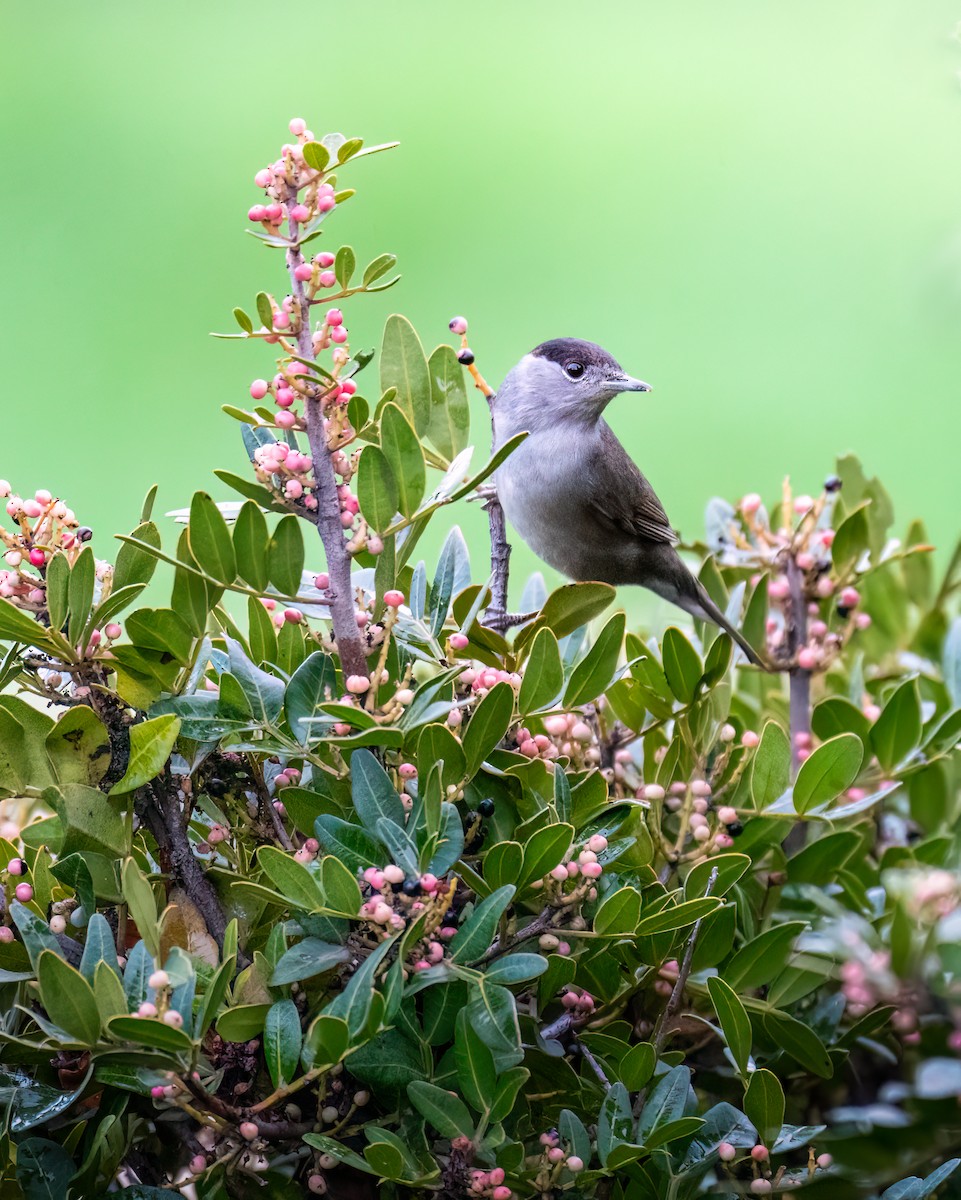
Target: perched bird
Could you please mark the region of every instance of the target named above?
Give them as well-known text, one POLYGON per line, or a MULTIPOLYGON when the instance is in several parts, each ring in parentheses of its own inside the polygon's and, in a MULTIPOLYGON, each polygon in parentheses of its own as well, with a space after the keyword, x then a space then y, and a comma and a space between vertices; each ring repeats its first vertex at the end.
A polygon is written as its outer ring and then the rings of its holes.
POLYGON ((496 490, 506 516, 521 537, 543 560, 572 579, 644 586, 697 618, 711 621, 727 633, 755 665, 764 665, 756 652, 730 623, 681 559, 675 547, 679 541, 652 486, 636 466, 602 416, 605 407, 620 392, 650 392, 650 385, 627 375, 615 359, 597 344, 563 337, 540 344, 510 371, 492 402, 495 448, 522 430, 531 434, 495 472, 496 490))

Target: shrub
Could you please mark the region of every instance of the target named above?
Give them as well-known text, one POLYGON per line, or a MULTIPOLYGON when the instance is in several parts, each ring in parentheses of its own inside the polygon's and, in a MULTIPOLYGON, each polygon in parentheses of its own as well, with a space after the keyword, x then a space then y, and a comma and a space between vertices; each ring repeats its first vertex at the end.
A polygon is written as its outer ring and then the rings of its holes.
POLYGON ((845 457, 819 496, 710 503, 702 582, 771 662, 770 673, 749 668, 713 628, 668 629, 659 645, 630 631, 606 584, 527 585, 522 604, 537 615, 508 636, 483 624, 492 587, 475 581, 466 544, 454 527, 431 573, 415 549, 435 513, 480 490, 491 506, 497 588, 507 566, 495 499, 482 489, 496 462, 472 472, 464 363, 483 386, 465 341, 426 353, 404 317, 389 317, 369 400, 370 354, 352 353, 341 303, 392 284, 393 255, 376 257, 357 279, 355 251, 304 252, 351 193, 335 177, 371 150, 335 134, 317 141, 298 121, 279 160, 256 176, 267 197, 250 211, 252 233, 286 259, 289 297, 256 296, 257 321, 237 308, 238 338, 278 346, 278 371, 250 385, 254 409, 227 408, 240 423, 254 478, 217 471, 245 500, 225 506, 198 491, 173 549, 165 549, 148 494, 141 521, 110 563, 97 559, 79 519, 51 492, 24 499, 0 482, 11 520, 0 582, 0 770, 2 901, 3 1196, 363 1196, 683 1198, 806 1190, 813 1197, 930 1197, 959 1165, 961 1072, 957 744, 961 731, 961 624, 952 618, 961 550, 939 580, 920 524, 896 541, 884 487, 845 457), (168 564, 169 605, 139 608, 148 592, 158 562, 168 564))

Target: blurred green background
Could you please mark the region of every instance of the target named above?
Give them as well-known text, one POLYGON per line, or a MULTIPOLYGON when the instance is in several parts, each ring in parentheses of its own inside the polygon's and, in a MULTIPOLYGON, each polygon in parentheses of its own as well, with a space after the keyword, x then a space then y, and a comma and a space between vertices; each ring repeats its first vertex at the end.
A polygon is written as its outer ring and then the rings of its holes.
MULTIPOLYGON (((415 321, 429 352, 455 311, 467 314, 480 366, 494 383, 525 351, 552 335, 597 339, 656 389, 651 397, 618 399, 608 416, 660 493, 674 523, 689 538, 701 534, 706 499, 756 489, 771 497, 788 471, 799 490, 816 490, 838 452, 855 450, 892 491, 901 525, 921 514, 942 549, 958 532, 961 420, 958 319, 961 314, 961 48, 953 35, 961 6, 939 0, 738 0, 674 4, 488 0, 482 6, 369 0, 327 5, 67 3, 4 6, 0 118, 4 226, 1 365, 4 421, 0 473, 21 490, 51 487, 95 528, 97 553, 112 557, 111 535, 134 525, 146 487, 160 483, 159 510, 185 505, 195 487, 226 497, 211 468, 245 469, 238 428, 218 406, 246 402, 249 379, 271 372, 267 348, 210 339, 260 288, 284 292, 280 258, 243 234, 256 170, 276 154, 290 117, 301 114, 318 135, 330 129, 403 146, 349 170, 360 193, 329 226, 323 246, 351 242, 363 261, 387 249, 399 254, 404 281, 381 298, 355 300, 347 312, 354 347, 378 344, 384 317, 396 308, 415 321)), ((454 520, 463 525, 479 566, 485 555, 483 514, 464 506, 437 517, 431 551, 454 520)), ((476 436, 486 451, 486 409, 478 396, 476 436)), ((519 549, 515 579, 534 562, 519 549)))

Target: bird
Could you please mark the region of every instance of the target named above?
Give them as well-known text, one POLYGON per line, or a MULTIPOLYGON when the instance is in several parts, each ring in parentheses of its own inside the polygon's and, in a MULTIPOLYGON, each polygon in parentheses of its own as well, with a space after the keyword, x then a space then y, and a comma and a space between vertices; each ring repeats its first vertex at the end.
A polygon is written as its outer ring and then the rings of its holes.
POLYGON ((638 468, 603 417, 606 406, 619 393, 652 391, 650 385, 627 374, 612 355, 595 343, 574 338, 557 338, 540 344, 520 360, 491 399, 494 451, 521 431, 529 435, 498 467, 493 478, 497 496, 509 523, 537 556, 572 580, 643 586, 695 617, 718 625, 756 666, 766 665, 738 629, 733 627, 683 561, 676 548, 680 540, 651 484, 638 468))

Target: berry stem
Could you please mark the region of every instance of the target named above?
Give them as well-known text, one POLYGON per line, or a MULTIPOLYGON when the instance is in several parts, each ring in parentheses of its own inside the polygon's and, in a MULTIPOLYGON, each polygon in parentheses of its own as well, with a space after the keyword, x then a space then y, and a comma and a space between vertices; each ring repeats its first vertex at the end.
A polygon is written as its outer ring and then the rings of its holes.
MULTIPOLYGON (((324 547, 332 593, 329 603, 334 635, 344 677, 352 675, 368 676, 366 652, 356 621, 351 582, 351 559, 347 552, 336 480, 324 426, 323 410, 318 394, 313 394, 305 400, 305 418, 316 486, 317 526, 324 547)), ((303 284, 295 275, 295 268, 304 261, 299 248, 297 221, 288 218, 292 245, 285 252, 291 288, 300 317, 297 343, 301 357, 314 359, 308 305, 303 284)), ((290 189, 290 204, 296 203, 296 189, 290 189)))

